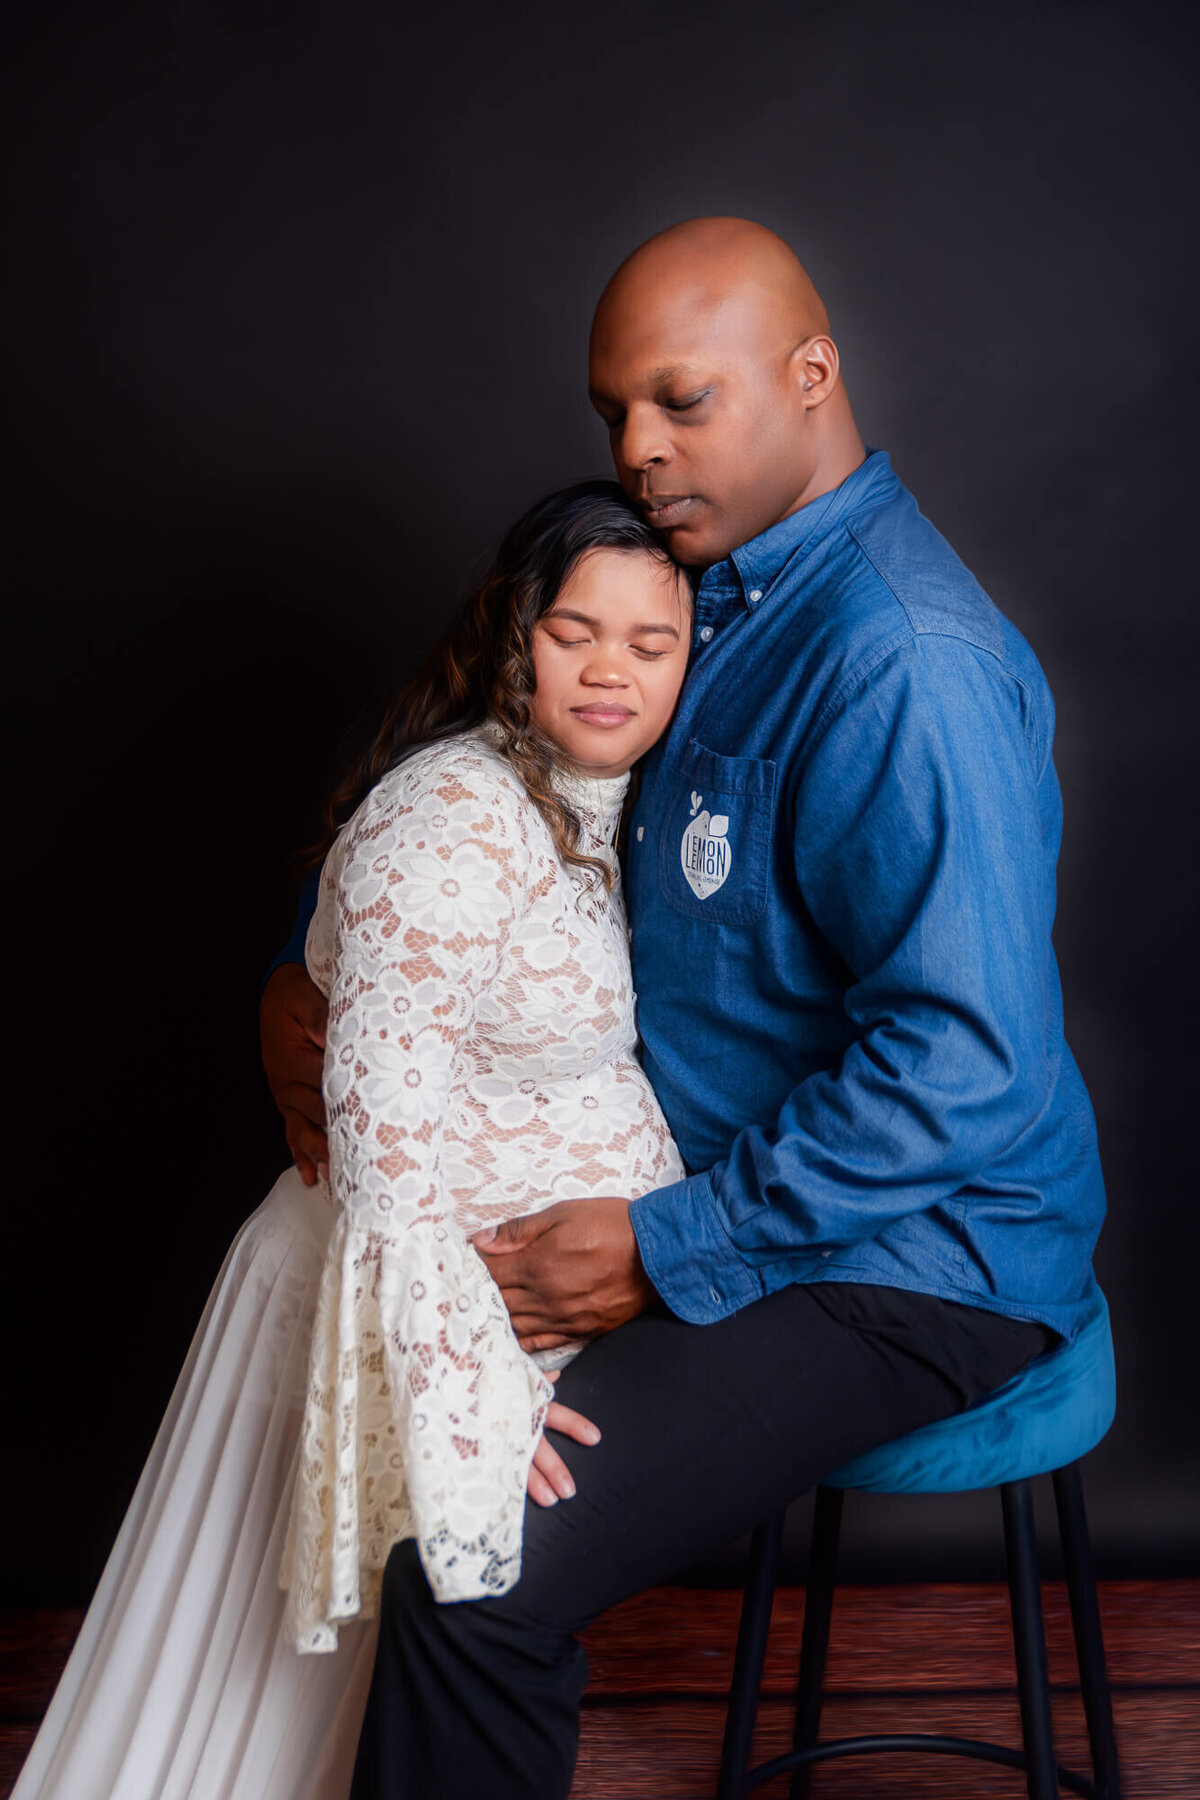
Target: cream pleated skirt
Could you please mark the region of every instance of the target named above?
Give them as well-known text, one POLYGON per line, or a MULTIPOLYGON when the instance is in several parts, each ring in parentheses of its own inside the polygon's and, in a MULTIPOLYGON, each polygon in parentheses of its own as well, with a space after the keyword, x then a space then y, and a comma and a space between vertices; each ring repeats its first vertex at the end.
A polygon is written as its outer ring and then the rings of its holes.
POLYGON ((346 1800, 374 1653, 375 1621, 343 1627, 335 1654, 299 1657, 280 1637, 285 1597, 278 1580, 303 1412, 310 1328, 333 1211, 321 1189, 306 1189, 294 1169, 285 1174, 238 1234, 216 1282, 154 1445, 58 1689, 15 1790, 12 1800, 346 1800))

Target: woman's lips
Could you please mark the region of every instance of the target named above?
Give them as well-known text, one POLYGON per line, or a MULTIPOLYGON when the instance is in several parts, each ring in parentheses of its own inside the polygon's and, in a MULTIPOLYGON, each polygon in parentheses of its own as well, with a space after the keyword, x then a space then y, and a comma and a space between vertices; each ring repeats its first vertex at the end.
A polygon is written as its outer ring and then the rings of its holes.
POLYGON ((604 729, 613 729, 629 723, 635 716, 631 710, 618 704, 596 704, 571 709, 572 715, 584 723, 604 729))
POLYGON ((657 529, 668 529, 681 524, 698 503, 695 496, 648 495, 642 502, 648 522, 657 529))

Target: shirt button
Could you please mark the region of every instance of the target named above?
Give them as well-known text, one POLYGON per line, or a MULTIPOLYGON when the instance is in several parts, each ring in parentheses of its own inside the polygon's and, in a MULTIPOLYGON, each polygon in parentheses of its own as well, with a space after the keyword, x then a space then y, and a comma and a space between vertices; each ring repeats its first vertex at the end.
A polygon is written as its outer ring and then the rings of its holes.
POLYGON ((710 626, 703 626, 698 633, 701 642, 708 643, 713 638, 713 628, 710 626))
POLYGON ((636 833, 636 841, 640 843, 644 838, 644 826, 638 826, 636 833))
POLYGON ((710 1286, 710 1296, 714 1303, 721 1304, 721 1294, 715 1286, 710 1286))
POLYGON ((762 596, 762 589, 755 588, 749 592, 748 598, 751 604, 755 604, 761 600, 762 596))

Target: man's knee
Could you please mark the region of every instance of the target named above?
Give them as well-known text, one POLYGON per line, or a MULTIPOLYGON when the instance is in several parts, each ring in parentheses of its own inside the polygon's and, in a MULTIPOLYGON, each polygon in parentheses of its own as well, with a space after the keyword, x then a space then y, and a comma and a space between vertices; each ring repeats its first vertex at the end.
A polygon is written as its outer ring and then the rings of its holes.
POLYGON ((449 1629, 457 1636, 477 1630, 487 1632, 493 1619, 501 1629, 520 1629, 528 1625, 536 1629, 545 1623, 522 1601, 530 1596, 528 1584, 523 1595, 520 1582, 504 1596, 487 1595, 459 1602, 439 1603, 434 1596, 422 1564, 416 1540, 408 1538, 393 1545, 385 1565, 380 1603, 384 1627, 394 1629, 412 1623, 423 1632, 431 1625, 449 1629))
POLYGON ((574 1623, 570 1618, 569 1586, 559 1568, 557 1578, 543 1579, 547 1571, 527 1566, 515 1586, 506 1593, 451 1603, 436 1602, 422 1565, 416 1541, 408 1538, 393 1546, 385 1566, 380 1603, 382 1632, 399 1645, 404 1639, 427 1647, 431 1641, 536 1645, 539 1659, 551 1644, 558 1655, 573 1636, 574 1623))

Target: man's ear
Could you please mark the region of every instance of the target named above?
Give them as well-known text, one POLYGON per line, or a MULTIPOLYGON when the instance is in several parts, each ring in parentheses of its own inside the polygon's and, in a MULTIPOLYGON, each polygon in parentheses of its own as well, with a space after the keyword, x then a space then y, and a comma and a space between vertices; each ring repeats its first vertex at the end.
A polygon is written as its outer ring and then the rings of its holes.
POLYGON ((814 335, 797 346, 792 355, 791 362, 792 374, 799 387, 803 404, 807 409, 824 404, 838 383, 840 366, 838 351, 832 339, 824 335, 814 335))

